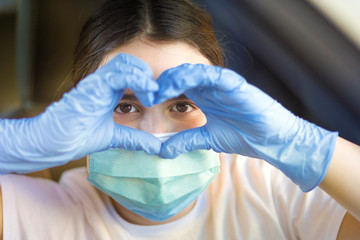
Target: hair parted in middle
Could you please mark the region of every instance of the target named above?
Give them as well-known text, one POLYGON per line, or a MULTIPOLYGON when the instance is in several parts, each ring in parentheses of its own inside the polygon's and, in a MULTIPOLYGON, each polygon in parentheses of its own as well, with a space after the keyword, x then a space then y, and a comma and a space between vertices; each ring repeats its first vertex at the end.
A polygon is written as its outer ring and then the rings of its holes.
POLYGON ((108 0, 87 20, 82 29, 74 54, 74 58, 72 68, 68 80, 72 82, 72 87, 76 85, 79 81, 97 69, 106 55, 118 47, 124 45, 129 41, 137 37, 140 37, 151 41, 160 42, 182 41, 193 46, 214 65, 223 66, 222 50, 215 36, 212 24, 212 20, 207 12, 197 7, 187 0, 108 0))

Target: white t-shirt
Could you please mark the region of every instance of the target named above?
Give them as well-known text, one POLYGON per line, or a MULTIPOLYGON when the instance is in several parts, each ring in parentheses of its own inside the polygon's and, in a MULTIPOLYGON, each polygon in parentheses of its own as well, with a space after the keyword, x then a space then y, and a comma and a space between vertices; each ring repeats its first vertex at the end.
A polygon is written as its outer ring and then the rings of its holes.
POLYGON ((280 172, 263 161, 255 159, 248 159, 241 156, 229 155, 222 155, 221 166, 221 172, 206 190, 197 200, 195 207, 184 217, 174 222, 155 226, 142 226, 128 223, 118 215, 108 196, 95 188, 87 181, 86 168, 77 168, 64 173, 59 183, 47 180, 15 175, 4 175, 0 177, 3 197, 4 231, 4 240, 33 239, 40 240, 67 239, 65 240, 98 239, 104 240, 113 239, 152 239, 160 240, 177 239, 181 240, 192 239, 214 239, 218 240, 239 239, 278 239, 327 239, 335 239, 345 213, 344 209, 319 188, 308 193, 304 193, 280 172))

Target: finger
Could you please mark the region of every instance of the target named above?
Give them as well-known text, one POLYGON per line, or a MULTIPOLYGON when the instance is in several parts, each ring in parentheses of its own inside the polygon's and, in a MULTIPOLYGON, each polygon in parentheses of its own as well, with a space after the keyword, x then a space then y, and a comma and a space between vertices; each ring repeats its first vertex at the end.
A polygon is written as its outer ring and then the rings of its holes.
POLYGON ((116 62, 117 66, 116 70, 120 73, 112 73, 107 76, 107 80, 112 88, 114 90, 131 89, 137 97, 142 104, 147 107, 151 107, 153 105, 154 97, 154 92, 159 90, 158 84, 153 80, 152 75, 152 71, 150 76, 144 72, 140 69, 132 66, 127 65, 124 63, 116 62))
POLYGON ((149 76, 140 70, 131 66, 126 65, 120 62, 117 70, 108 68, 107 71, 96 72, 91 74, 79 83, 76 88, 81 89, 93 91, 96 93, 99 91, 105 93, 117 91, 127 89, 125 88, 130 88, 135 91, 157 91, 159 88, 157 83, 153 80, 152 76, 149 76))
POLYGON ((122 90, 128 88, 134 91, 158 91, 159 88, 157 82, 155 81, 138 70, 130 71, 127 68, 126 71, 120 72, 121 73, 110 72, 106 74, 105 81, 106 84, 111 87, 112 90, 117 91, 122 90))
MULTIPOLYGON (((119 54, 109 62, 110 67, 115 66, 112 72, 121 74, 123 77, 128 76, 136 76, 137 81, 133 81, 133 78, 129 77, 127 79, 131 81, 125 81, 123 85, 117 81, 113 82, 113 86, 115 90, 118 89, 130 88, 134 91, 158 91, 158 84, 154 81, 152 69, 150 68, 148 64, 140 59, 128 54, 119 54)), ((116 75, 112 75, 110 79, 114 79, 116 75)))
MULTIPOLYGON (((153 78, 153 74, 152 70, 148 64, 142 60, 134 56, 125 53, 121 53, 112 59, 105 65, 99 68, 96 73, 102 76, 109 81, 114 90, 118 90, 126 88, 132 88, 135 92, 136 90, 141 91, 147 90, 152 91, 157 91, 158 87, 156 83, 153 78), (127 81, 123 82, 114 81, 118 75, 125 79, 127 75, 132 76, 136 76, 138 80, 132 82, 127 81)), ((129 80, 131 80, 135 78, 129 77, 129 80)))
POLYGON ((154 80, 142 78, 138 76, 121 73, 108 73, 106 80, 101 79, 96 75, 89 76, 88 78, 83 80, 77 87, 71 90, 71 95, 67 96, 78 100, 84 99, 80 102, 84 102, 89 105, 89 101, 96 104, 95 105, 99 107, 105 107, 107 106, 113 108, 120 101, 124 94, 125 89, 132 89, 139 100, 144 106, 151 107, 153 103, 154 97, 154 91, 158 90, 158 85, 154 80))
POLYGON ((154 95, 152 92, 158 91, 158 85, 153 79, 153 74, 151 68, 142 60, 128 54, 119 54, 111 60, 105 65, 101 67, 94 73, 90 75, 79 83, 77 87, 86 92, 92 92, 94 96, 102 98, 105 96, 112 96, 112 94, 117 94, 120 90, 122 96, 124 90, 128 88, 134 91, 140 101, 145 106, 151 107, 154 99, 154 95))
POLYGON ((112 148, 123 148, 127 150, 139 151, 143 151, 151 155, 155 155, 160 153, 161 147, 161 141, 157 138, 151 134, 146 132, 125 126, 120 125, 115 123, 113 139, 109 147, 112 148))
POLYGON ((171 98, 175 97, 189 90, 193 89, 206 88, 210 88, 223 91, 227 91, 232 90, 237 87, 246 82, 241 76, 234 72, 230 70, 215 66, 206 65, 202 64, 184 64, 177 67, 167 70, 161 74, 157 81, 160 88, 158 92, 155 96, 155 103, 159 103, 171 98))
POLYGON ((125 89, 131 89, 142 104, 147 107, 152 107, 154 99, 154 94, 159 88, 157 83, 152 79, 147 79, 140 75, 130 75, 122 73, 120 74, 114 74, 109 77, 108 81, 111 86, 113 91, 121 91, 125 89))
POLYGON ((148 64, 142 60, 136 57, 129 54, 121 53, 112 59, 107 65, 111 65, 114 64, 118 66, 119 66, 118 63, 121 63, 127 66, 131 66, 134 68, 132 69, 137 69, 141 70, 144 74, 150 77, 153 77, 153 73, 152 70, 148 64))
POLYGON ((208 137, 208 133, 206 131, 205 127, 196 128, 183 131, 176 134, 163 143, 159 156, 163 158, 172 159, 176 157, 181 154, 195 150, 204 149, 208 150, 211 148, 207 141, 208 137))

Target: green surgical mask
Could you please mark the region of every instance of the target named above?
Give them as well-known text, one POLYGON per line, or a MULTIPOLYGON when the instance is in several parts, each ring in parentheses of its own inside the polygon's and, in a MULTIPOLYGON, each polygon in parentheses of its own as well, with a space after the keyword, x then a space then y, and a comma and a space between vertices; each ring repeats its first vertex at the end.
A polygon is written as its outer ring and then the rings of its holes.
POLYGON ((219 155, 211 150, 199 150, 183 154, 174 159, 163 159, 155 155, 148 155, 144 152, 140 151, 130 151, 122 149, 109 149, 104 151, 95 153, 90 155, 89 164, 89 173, 88 180, 99 189, 107 194, 120 204, 132 211, 148 219, 155 221, 163 221, 173 216, 185 208, 199 196, 203 192, 220 170, 220 166, 219 155))

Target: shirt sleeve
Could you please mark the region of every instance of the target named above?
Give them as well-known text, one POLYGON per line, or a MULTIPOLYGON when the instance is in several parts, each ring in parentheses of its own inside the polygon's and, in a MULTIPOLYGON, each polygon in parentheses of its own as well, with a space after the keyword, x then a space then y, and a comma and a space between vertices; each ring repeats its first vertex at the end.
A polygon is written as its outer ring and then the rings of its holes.
POLYGON ((56 182, 38 178, 34 178, 20 175, 9 175, 0 176, 0 182, 2 190, 3 206, 3 232, 4 240, 36 239, 40 240, 45 239, 85 239, 85 228, 80 226, 84 221, 81 207, 79 207, 77 201, 70 197, 64 188, 56 182))

